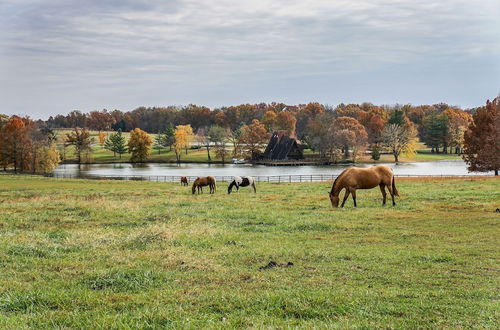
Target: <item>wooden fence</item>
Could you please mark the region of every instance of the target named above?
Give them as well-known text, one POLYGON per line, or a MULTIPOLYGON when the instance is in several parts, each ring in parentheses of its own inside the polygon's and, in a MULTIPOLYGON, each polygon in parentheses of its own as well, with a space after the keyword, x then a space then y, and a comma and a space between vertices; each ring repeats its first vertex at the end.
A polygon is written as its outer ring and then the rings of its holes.
MULTIPOLYGON (((106 176, 89 175, 61 174, 55 173, 49 177, 60 178, 83 179, 106 180, 129 180, 144 181, 167 182, 180 182, 181 176, 135 175, 104 175, 106 176)), ((321 182, 332 181, 336 178, 338 174, 313 174, 309 175, 285 175, 263 176, 252 176, 257 182, 280 183, 303 182, 321 182)), ((408 178, 429 177, 436 177, 467 178, 482 176, 481 174, 473 175, 422 175, 400 174, 394 175, 400 178, 404 177, 408 178)), ((214 176, 218 182, 232 182, 233 176, 214 176)), ((198 176, 186 176, 190 182, 194 181, 198 176)))

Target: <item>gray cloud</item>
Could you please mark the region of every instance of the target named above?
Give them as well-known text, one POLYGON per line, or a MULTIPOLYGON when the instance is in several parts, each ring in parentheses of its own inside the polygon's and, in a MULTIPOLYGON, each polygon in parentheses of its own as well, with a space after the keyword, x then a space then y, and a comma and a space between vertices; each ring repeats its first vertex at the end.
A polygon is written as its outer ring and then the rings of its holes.
POLYGON ((500 92, 500 4, 495 0, 466 1, 460 0, 431 1, 389 0, 368 1, 246 0, 236 2, 227 0, 132 1, 4 0, 0 5, 0 112, 28 114, 34 117, 44 117, 53 113, 64 113, 74 109, 88 110, 105 108, 129 110, 140 105, 161 105, 197 103, 216 106, 245 102, 278 101, 301 103, 314 100, 327 103, 371 101, 377 103, 410 102, 416 104, 442 101, 465 106, 479 105, 500 92))

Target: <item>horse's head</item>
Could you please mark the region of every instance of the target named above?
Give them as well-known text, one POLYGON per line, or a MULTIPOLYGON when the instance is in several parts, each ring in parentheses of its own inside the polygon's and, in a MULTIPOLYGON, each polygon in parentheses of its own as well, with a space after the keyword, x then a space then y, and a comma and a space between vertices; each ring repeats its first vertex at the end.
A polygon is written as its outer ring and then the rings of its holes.
POLYGON ((332 207, 337 208, 338 208, 339 200, 340 199, 338 195, 336 196, 331 192, 329 192, 330 202, 331 200, 332 207))
POLYGON ((198 185, 198 179, 197 179, 193 182, 192 189, 192 194, 195 194, 197 185, 198 185))
POLYGON ((233 186, 235 185, 235 181, 233 180, 228 187, 228 193, 229 195, 232 191, 233 186))

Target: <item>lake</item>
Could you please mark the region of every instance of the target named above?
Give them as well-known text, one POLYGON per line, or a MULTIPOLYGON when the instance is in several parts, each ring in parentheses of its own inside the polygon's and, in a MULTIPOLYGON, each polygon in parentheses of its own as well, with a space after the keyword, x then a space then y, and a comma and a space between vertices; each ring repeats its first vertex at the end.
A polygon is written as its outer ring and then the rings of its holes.
MULTIPOLYGON (((350 165, 307 166, 272 166, 241 164, 195 164, 191 163, 185 164, 152 163, 144 164, 116 163, 114 164, 87 164, 83 165, 69 164, 60 165, 54 172, 54 176, 111 176, 205 176, 209 175, 218 176, 248 175, 252 176, 301 175, 315 175, 320 174, 337 175, 350 165)), ((394 169, 395 175, 431 175, 435 176, 458 175, 493 175, 493 172, 485 173, 469 173, 463 160, 444 160, 442 161, 398 163, 384 163, 394 169)), ((374 164, 356 164, 360 167, 370 167, 374 164)))

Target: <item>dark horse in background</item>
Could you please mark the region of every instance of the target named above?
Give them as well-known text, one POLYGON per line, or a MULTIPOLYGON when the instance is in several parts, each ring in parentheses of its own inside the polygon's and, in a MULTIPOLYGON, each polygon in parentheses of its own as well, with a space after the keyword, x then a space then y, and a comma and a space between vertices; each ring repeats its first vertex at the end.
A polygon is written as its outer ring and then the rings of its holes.
POLYGON ((236 187, 237 192, 239 192, 239 187, 244 187, 251 186, 253 189, 256 194, 256 190, 255 181, 253 177, 245 176, 242 177, 238 176, 234 176, 232 181, 228 187, 228 193, 229 195, 232 191, 233 187, 236 187))
POLYGON ((338 207, 340 192, 344 189, 346 190, 341 207, 343 207, 350 193, 352 196, 355 208, 357 206, 356 201, 356 189, 370 189, 379 186, 381 190, 383 198, 383 205, 386 205, 386 195, 385 186, 388 189, 392 199, 393 206, 395 205, 394 196, 399 196, 398 190, 396 189, 394 175, 392 169, 383 165, 379 165, 368 168, 358 168, 354 167, 344 170, 335 180, 329 195, 333 207, 338 207))
POLYGON ((184 177, 184 176, 180 178, 181 185, 184 186, 188 186, 188 181, 187 177, 184 177))
POLYGON ((211 176, 206 176, 208 177, 198 177, 193 183, 192 190, 192 194, 195 194, 196 190, 197 187, 199 195, 200 191, 203 192, 202 187, 207 186, 209 186, 210 190, 210 194, 215 193, 216 189, 216 181, 215 177, 211 176))

